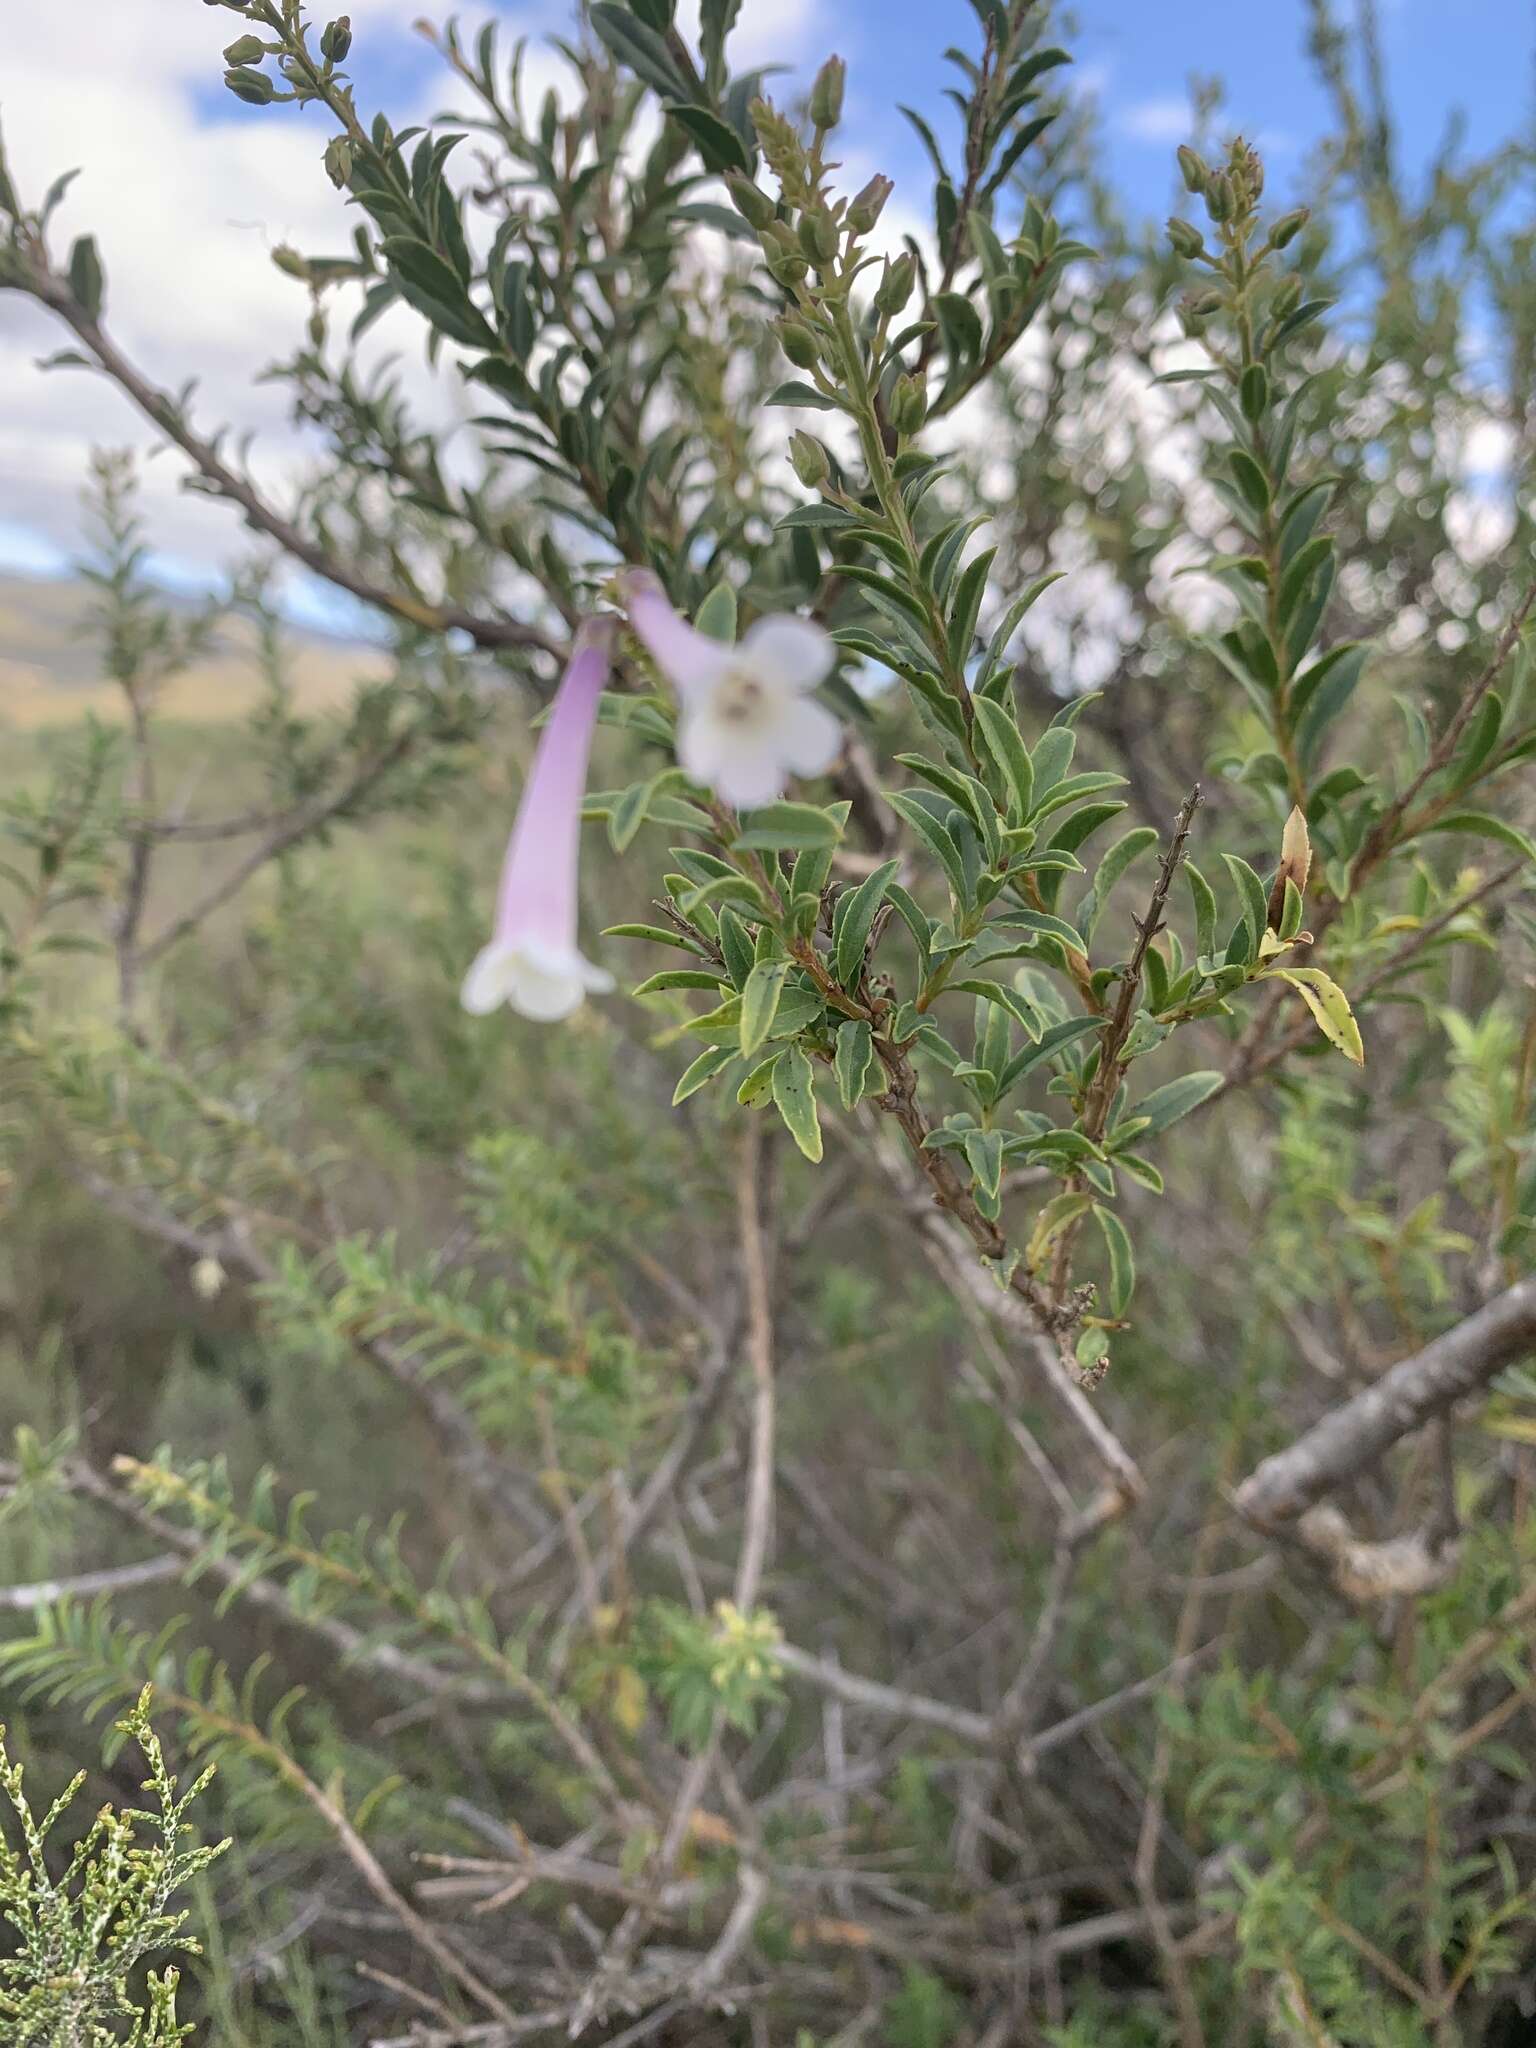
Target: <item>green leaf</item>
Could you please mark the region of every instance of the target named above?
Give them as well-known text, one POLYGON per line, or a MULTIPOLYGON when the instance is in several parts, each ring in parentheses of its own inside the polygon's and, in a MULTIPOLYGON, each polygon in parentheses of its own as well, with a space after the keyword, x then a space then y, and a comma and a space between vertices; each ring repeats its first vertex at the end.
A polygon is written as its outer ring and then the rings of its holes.
POLYGON ((1112 889, 1134 861, 1159 839, 1153 827, 1138 827, 1127 833, 1104 853, 1096 872, 1093 883, 1075 912, 1076 922, 1086 941, 1090 940, 1112 889))
POLYGON ((71 249, 68 270, 71 291, 93 321, 100 319, 104 301, 105 279, 96 243, 92 236, 87 235, 76 240, 71 249))
POLYGON ((634 784, 620 792, 608 816, 608 835, 614 850, 619 853, 625 852, 646 819, 651 799, 660 777, 634 784))
POLYGON ((914 943, 919 973, 926 979, 931 957, 931 930, 930 921, 907 889, 893 882, 886 893, 906 925, 914 943))
POLYGON ((1297 749, 1304 764, 1309 766, 1328 727, 1343 710, 1353 693, 1370 650, 1362 645, 1348 645, 1331 650, 1293 683, 1288 708, 1295 725, 1297 749))
POLYGON ((1324 1035, 1332 1045, 1354 1063, 1363 1066, 1365 1058, 1361 1034, 1344 991, 1323 970, 1308 967, 1275 970, 1279 977, 1297 989, 1324 1035))
POLYGON ((940 292, 934 300, 934 309, 938 317, 946 348, 952 358, 973 361, 980 357, 984 339, 981 319, 975 307, 967 297, 957 292, 940 292))
POLYGON ((734 1047, 713 1047, 700 1054, 685 1071, 677 1084, 673 1098, 673 1107, 677 1106, 713 1079, 737 1058, 734 1047))
POLYGON ((1035 1067, 1052 1058, 1074 1040, 1098 1029, 1102 1020, 1092 1015, 1067 1019, 1048 1028, 1036 1044, 1025 1046, 1009 1063, 999 1078, 999 1097, 1035 1067))
POLYGON ((993 1131, 970 1130, 966 1135, 964 1143, 965 1154, 977 1186, 989 1199, 995 1201, 1000 1193, 1004 1153, 1002 1133, 993 1131))
POLYGON ((1247 958, 1251 959, 1257 954, 1267 923, 1267 896, 1260 878, 1241 856, 1223 854, 1222 858, 1243 899, 1245 921, 1248 927, 1250 946, 1247 958))
POLYGON ((1071 727, 1051 725, 1031 752, 1034 787, 1034 801, 1038 805, 1065 774, 1075 750, 1076 736, 1071 727))
POLYGON ((874 919, 889 887, 900 867, 900 859, 892 859, 879 867, 854 889, 843 894, 839 899, 834 917, 834 944, 837 976, 842 985, 851 989, 857 978, 874 919))
POLYGON ((986 697, 976 697, 973 702, 976 726, 988 752, 996 764, 1009 793, 1009 818, 1020 823, 1029 816, 1033 799, 1034 773, 1029 752, 1013 718, 1003 706, 986 697))
POLYGON ((1439 818, 1414 836, 1422 837, 1434 834, 1464 834, 1490 839, 1522 854, 1526 859, 1536 861, 1536 841, 1505 820, 1488 814, 1472 812, 1457 812, 1439 818))
POLYGON ((1069 1191, 1058 1194, 1046 1203, 1037 1216, 1025 1252, 1025 1263, 1031 1271, 1039 1271, 1044 1264, 1052 1242, 1069 1225, 1085 1213, 1091 1205, 1090 1198, 1081 1192, 1069 1191))
POLYGON ((640 923, 623 923, 604 929, 601 935, 606 937, 619 936, 644 940, 691 952, 698 952, 698 947, 684 935, 671 929, 640 923))
POLYGON ((1144 1118, 1148 1120, 1139 1137, 1154 1136, 1191 1112, 1210 1097, 1222 1084, 1224 1077, 1219 1071, 1204 1070, 1176 1079, 1152 1091, 1129 1111, 1127 1118, 1144 1118))
POLYGON ((693 623, 698 630, 713 639, 727 645, 733 644, 737 636, 737 598, 735 589, 728 581, 722 580, 715 585, 704 599, 695 614, 693 623))
POLYGON ((685 97, 688 88, 677 69, 664 37, 638 20, 630 10, 612 0, 595 0, 589 11, 594 29, 616 59, 668 101, 685 97))
POLYGON ((786 959, 760 961, 748 975, 741 997, 740 1050, 744 1057, 751 1058, 770 1035, 791 963, 786 959))
POLYGON ((839 1028, 836 1039, 834 1070, 841 1104, 845 1110, 852 1110, 865 1095, 875 1092, 882 1086, 884 1070, 874 1049, 871 1029, 868 1023, 861 1020, 850 1020, 839 1028))
POLYGON ((1084 955, 1087 950, 1082 934, 1069 922, 1051 914, 1018 908, 1010 910, 996 921, 1010 929, 1018 928, 1031 933, 1058 939, 1073 952, 1084 955))
POLYGON ((839 409, 837 401, 823 393, 814 386, 798 380, 789 380, 777 386, 762 403, 772 406, 808 407, 823 410, 839 409))
POLYGON ((672 100, 667 102, 665 110, 668 116, 685 130, 698 149, 706 168, 716 174, 734 170, 749 175, 753 168, 753 160, 742 140, 729 125, 707 109, 685 102, 672 100))
POLYGON ((984 549, 966 567, 957 586, 948 627, 948 646, 951 659, 963 667, 969 654, 988 577, 997 548, 984 549))
POLYGON ((634 988, 632 995, 637 998, 650 994, 681 989, 694 989, 707 990, 718 995, 723 985, 719 973, 698 969, 668 969, 656 973, 634 988))
POLYGON ((917 834, 942 867, 957 899, 965 904, 970 893, 963 861, 952 836, 925 807, 905 792, 889 792, 887 802, 917 834))
POLYGON ((799 505, 777 522, 777 529, 782 531, 800 528, 860 529, 863 523, 838 507, 820 502, 799 505))
POLYGON ((1197 955, 1210 955, 1214 950, 1217 913, 1216 897, 1205 877, 1191 861, 1184 862, 1184 872, 1193 902, 1197 930, 1196 943, 1197 955))
POLYGON ((779 1056, 773 1071, 773 1099, 785 1124, 799 1149, 813 1164, 823 1157, 823 1145, 814 1092, 814 1073, 810 1060, 798 1046, 792 1046, 779 1056))
POLYGON ((1118 1215, 1099 1204, 1094 1204, 1093 1212, 1105 1241, 1110 1267, 1108 1291, 1108 1304, 1111 1314, 1118 1319, 1124 1315, 1134 1290, 1136 1276, 1134 1253, 1130 1238, 1118 1215))
POLYGON ((1261 468, 1251 455, 1238 447, 1228 451, 1228 461, 1249 504, 1258 512, 1264 512, 1270 504, 1270 493, 1268 483, 1261 468))
POLYGON ((840 838, 839 824, 827 811, 811 805, 785 801, 763 806, 750 813, 747 828, 735 841, 737 847, 760 850, 810 850, 835 848, 840 838))

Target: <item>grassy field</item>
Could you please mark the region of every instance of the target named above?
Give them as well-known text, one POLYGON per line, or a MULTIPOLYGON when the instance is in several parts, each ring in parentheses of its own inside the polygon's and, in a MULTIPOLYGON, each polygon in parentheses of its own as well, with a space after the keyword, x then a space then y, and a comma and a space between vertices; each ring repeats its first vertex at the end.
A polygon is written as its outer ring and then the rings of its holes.
MULTIPOLYGON (((88 621, 93 595, 83 582, 0 576, 0 734, 38 729, 92 715, 113 724, 124 716, 121 691, 102 675, 100 640, 88 621)), ((187 672, 170 680, 160 697, 163 717, 197 723, 222 723, 245 718, 259 700, 261 686, 252 625, 233 616, 220 625, 216 646, 187 672)), ((371 649, 298 632, 289 638, 290 678, 298 705, 307 711, 341 706, 357 681, 382 674, 387 664, 371 649)))

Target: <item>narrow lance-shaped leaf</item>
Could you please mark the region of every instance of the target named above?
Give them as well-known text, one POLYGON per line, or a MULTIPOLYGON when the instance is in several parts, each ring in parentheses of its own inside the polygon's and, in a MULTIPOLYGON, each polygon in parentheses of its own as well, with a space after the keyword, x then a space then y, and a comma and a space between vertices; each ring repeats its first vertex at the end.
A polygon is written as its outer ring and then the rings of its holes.
POLYGON ((785 1124, 799 1149, 814 1164, 823 1157, 823 1142, 814 1094, 814 1073, 810 1060, 798 1046, 791 1045, 778 1059, 773 1070, 773 1099, 785 1124))
POLYGON ((779 1006, 790 964, 787 959, 760 962, 753 967, 746 980, 741 999, 740 1049, 743 1056, 750 1058, 768 1038, 779 1006))
POLYGON ((1327 1040, 1355 1064, 1363 1066, 1365 1056, 1360 1031, 1344 991, 1321 969, 1309 967, 1276 970, 1279 976, 1298 991, 1327 1040))
POLYGON ((883 864, 839 900, 834 925, 837 976, 844 987, 852 987, 860 970, 873 922, 886 893, 900 866, 899 860, 893 859, 883 864))
POLYGON ((1104 1239, 1109 1258, 1108 1306, 1112 1315, 1118 1319, 1126 1313, 1134 1289, 1136 1276, 1134 1253, 1129 1235, 1119 1217, 1106 1207, 1096 1204, 1093 1212, 1104 1239))
POLYGON ((837 1035, 834 1068, 840 1100, 844 1109, 851 1111, 864 1096, 877 1091, 883 1079, 883 1070, 874 1049, 871 1029, 868 1023, 861 1020, 850 1020, 840 1027, 837 1035))

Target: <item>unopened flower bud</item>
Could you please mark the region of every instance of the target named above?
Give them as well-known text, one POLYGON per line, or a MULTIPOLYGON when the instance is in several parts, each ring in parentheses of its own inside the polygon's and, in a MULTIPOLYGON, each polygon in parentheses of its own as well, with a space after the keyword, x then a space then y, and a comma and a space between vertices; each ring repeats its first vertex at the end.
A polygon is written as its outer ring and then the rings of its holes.
POLYGON ((1231 169, 1234 179, 1241 187, 1250 203, 1260 197, 1264 189, 1265 175, 1263 161, 1257 151, 1240 138, 1233 145, 1231 155, 1231 169))
POLYGON ((790 437, 789 450, 790 460, 799 481, 808 488, 816 488, 826 480, 830 473, 830 460, 824 445, 815 437, 802 430, 798 430, 790 437))
POLYGON ((798 237, 801 248, 810 259, 820 267, 829 264, 836 256, 840 240, 837 226, 825 212, 809 211, 802 215, 798 227, 798 237))
POLYGON ((785 223, 774 219, 761 231, 760 240, 770 274, 782 285, 791 286, 800 282, 806 277, 809 265, 794 236, 785 223))
POLYGON ((323 165, 332 184, 339 190, 344 189, 350 177, 352 166, 352 146, 346 137, 336 136, 328 143, 323 156, 323 165))
POLYGON ((730 196, 738 212, 754 228, 762 232, 775 218, 774 202, 751 180, 737 173, 730 173, 725 180, 730 196))
POLYGON ((1209 178, 1205 191, 1206 206, 1211 220, 1219 222, 1230 218, 1235 210, 1236 200, 1231 177, 1225 172, 1217 172, 1209 178))
POLYGON ((266 54, 266 47, 259 38, 253 35, 247 35, 237 39, 224 49, 223 53, 226 64, 236 68, 259 63, 266 54))
POLYGON ((810 95, 809 110, 813 125, 820 130, 828 130, 836 126, 841 116, 847 67, 841 58, 834 55, 825 62, 816 76, 810 95))
POLYGON ((789 361, 797 368, 811 369, 818 363, 820 354, 815 338, 809 329, 798 321, 786 320, 779 324, 778 332, 782 348, 789 361))
POLYGON ((917 432, 926 418, 927 404, 926 382, 920 373, 907 373, 898 378, 892 390, 889 411, 891 423, 899 435, 908 436, 917 432))
POLYGON ((343 15, 328 25, 322 34, 320 45, 322 56, 329 62, 340 63, 347 57, 352 44, 352 30, 349 16, 343 15))
POLYGON ((1295 309, 1300 301, 1302 290, 1302 280, 1293 274, 1283 279, 1276 288, 1271 304, 1271 313, 1278 319, 1282 319, 1295 309))
POLYGON ((1285 215, 1271 228, 1270 243, 1277 250, 1287 246, 1306 225, 1310 217, 1310 209, 1303 207, 1285 215))
POLYGON ((849 203, 845 217, 847 225, 857 233, 862 234, 870 232, 876 224, 894 188, 893 180, 877 173, 849 203))
POLYGON ((893 262, 888 261, 879 286, 874 296, 874 306, 878 315, 889 316, 898 314, 910 299, 915 281, 915 263, 910 255, 904 253, 893 262))
POLYGON ((1199 194, 1204 192, 1210 175, 1208 168, 1197 152, 1189 145, 1181 145, 1177 152, 1179 167, 1187 189, 1191 192, 1199 194))
POLYGON ((280 244, 271 249, 271 261, 283 274, 301 281, 307 281, 309 277, 309 267, 301 254, 289 245, 280 244))
POLYGON ((253 105, 267 105, 274 99, 275 88, 271 80, 261 72, 246 68, 233 68, 225 72, 224 81, 228 89, 244 102, 253 105))
POLYGON ((1197 329, 1210 316, 1220 310, 1223 303, 1222 294, 1215 289, 1197 294, 1190 294, 1180 301, 1179 310, 1186 327, 1192 330, 1197 329))
POLYGON ((1204 240, 1199 230, 1191 223, 1179 217, 1171 217, 1167 223, 1167 232, 1170 243, 1177 254, 1188 259, 1198 256, 1204 250, 1204 240))

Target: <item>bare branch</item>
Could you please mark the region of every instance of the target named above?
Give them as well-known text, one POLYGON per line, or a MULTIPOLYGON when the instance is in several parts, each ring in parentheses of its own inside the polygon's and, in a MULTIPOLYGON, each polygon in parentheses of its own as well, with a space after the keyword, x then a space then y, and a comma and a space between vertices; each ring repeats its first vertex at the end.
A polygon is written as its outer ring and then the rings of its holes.
POLYGON ((1261 1463, 1236 1490, 1235 1506, 1251 1522, 1264 1529, 1292 1522, 1325 1494, 1356 1475, 1405 1436, 1464 1397, 1479 1390, 1536 1343, 1536 1278, 1519 1282, 1413 1356, 1400 1362, 1364 1391, 1329 1411, 1299 1439, 1261 1463))
POLYGON ((511 619, 485 617, 452 604, 435 604, 392 590, 338 558, 265 500, 250 480, 228 465, 213 442, 196 433, 174 397, 152 384, 125 355, 76 296, 66 278, 53 269, 41 247, 34 246, 22 287, 69 327, 100 368, 189 460, 211 493, 239 507, 250 527, 276 542, 291 557, 319 577, 394 618, 436 633, 459 631, 487 650, 524 649, 560 658, 563 649, 539 628, 511 619))

